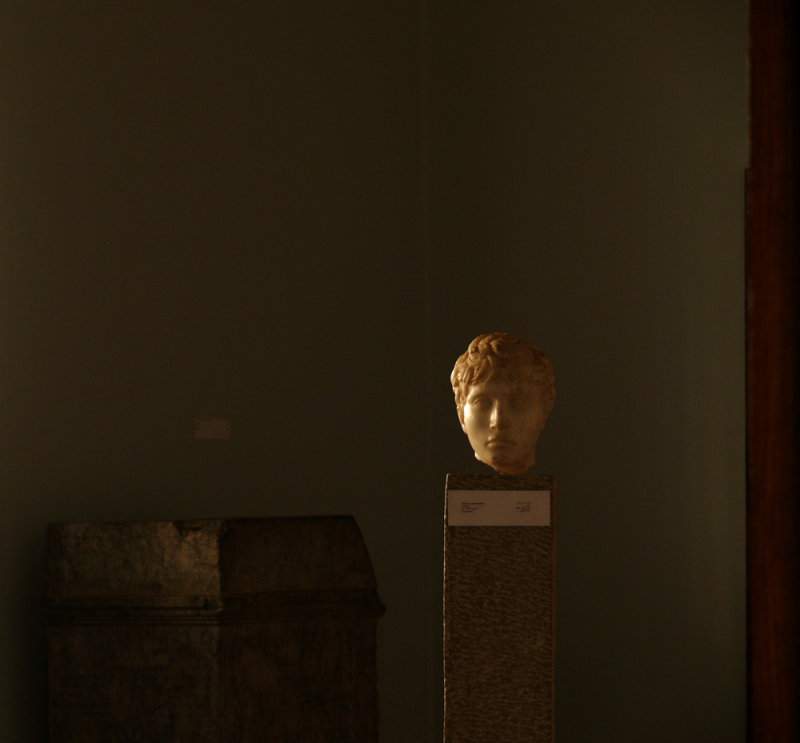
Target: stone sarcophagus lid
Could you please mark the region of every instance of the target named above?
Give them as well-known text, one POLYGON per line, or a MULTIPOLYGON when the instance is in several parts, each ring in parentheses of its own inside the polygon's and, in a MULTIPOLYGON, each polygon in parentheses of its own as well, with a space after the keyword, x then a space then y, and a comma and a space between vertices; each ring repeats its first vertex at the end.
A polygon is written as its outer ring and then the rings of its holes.
POLYGON ((307 743, 370 742, 377 741, 376 626, 383 611, 366 547, 354 518, 347 516, 154 522, 53 524, 48 527, 47 633, 48 637, 50 743, 244 743, 270 741, 307 743))

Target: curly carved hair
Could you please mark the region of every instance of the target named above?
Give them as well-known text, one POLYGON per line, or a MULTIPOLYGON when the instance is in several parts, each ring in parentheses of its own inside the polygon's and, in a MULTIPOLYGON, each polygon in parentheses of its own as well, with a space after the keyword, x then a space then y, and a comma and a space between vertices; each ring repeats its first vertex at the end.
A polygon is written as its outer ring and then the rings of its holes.
POLYGON ((510 334, 496 332, 478 336, 469 345, 467 351, 460 356, 456 362, 450 377, 457 407, 460 412, 463 408, 469 387, 486 381, 496 376, 500 375, 522 384, 528 383, 540 389, 545 416, 549 415, 553 407, 556 393, 552 362, 541 349, 526 341, 510 334))

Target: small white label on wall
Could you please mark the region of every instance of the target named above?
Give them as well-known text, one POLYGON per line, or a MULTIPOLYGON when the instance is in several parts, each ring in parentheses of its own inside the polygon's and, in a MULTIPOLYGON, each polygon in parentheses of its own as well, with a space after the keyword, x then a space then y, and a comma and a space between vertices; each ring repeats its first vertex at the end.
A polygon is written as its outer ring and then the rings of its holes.
POLYGON ((219 440, 231 438, 231 419, 223 417, 195 417, 195 439, 215 439, 219 440))
POLYGON ((448 495, 448 525, 453 526, 549 526, 551 522, 549 490, 521 490, 509 491, 491 490, 487 491, 471 490, 449 490, 448 495))

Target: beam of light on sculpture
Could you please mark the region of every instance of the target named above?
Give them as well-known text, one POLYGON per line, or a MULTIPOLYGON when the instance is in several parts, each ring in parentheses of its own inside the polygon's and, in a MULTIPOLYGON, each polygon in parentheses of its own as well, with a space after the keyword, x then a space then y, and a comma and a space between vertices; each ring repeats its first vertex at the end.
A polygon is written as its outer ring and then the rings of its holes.
POLYGON ((535 463, 535 447, 555 402, 555 386, 552 362, 541 349, 526 341, 506 333, 491 333, 478 336, 458 359, 451 374, 451 380, 460 423, 469 440, 477 459, 503 474, 522 475, 535 463))

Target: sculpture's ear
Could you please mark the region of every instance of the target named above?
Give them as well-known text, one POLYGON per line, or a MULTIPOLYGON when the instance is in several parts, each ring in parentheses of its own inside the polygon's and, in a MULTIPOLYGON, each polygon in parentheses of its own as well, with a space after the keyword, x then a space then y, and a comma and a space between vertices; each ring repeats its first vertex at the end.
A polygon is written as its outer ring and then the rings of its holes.
POLYGON ((457 410, 458 414, 459 421, 463 431, 466 433, 464 414, 463 406, 458 406, 457 410))

